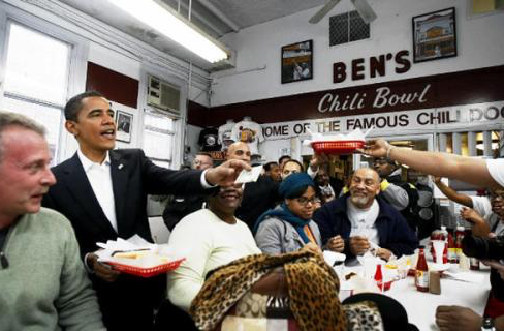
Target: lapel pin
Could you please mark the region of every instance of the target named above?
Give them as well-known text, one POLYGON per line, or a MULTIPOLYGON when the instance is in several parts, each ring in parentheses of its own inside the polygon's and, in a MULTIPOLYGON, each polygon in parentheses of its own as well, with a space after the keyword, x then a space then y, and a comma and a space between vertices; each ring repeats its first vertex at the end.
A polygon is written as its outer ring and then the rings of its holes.
POLYGON ((120 171, 123 167, 123 164, 121 164, 123 163, 119 164, 118 168, 120 171))

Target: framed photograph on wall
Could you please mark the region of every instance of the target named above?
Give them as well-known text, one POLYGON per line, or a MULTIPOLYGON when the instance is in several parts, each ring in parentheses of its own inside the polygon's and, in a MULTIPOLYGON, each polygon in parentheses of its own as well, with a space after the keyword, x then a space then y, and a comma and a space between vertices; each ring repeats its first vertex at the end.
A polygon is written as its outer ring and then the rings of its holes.
POLYGON ((457 56, 456 39, 455 11, 454 7, 423 14, 412 18, 413 38, 413 45, 414 63, 428 61, 444 58, 457 56))
POLYGON ((131 142, 131 136, 133 119, 133 115, 130 114, 125 112, 119 111, 117 111, 116 121, 117 129, 116 134, 116 138, 117 140, 122 142, 129 143, 131 142))
POLYGON ((282 84, 300 81, 309 80, 313 78, 313 41, 311 40, 304 41, 293 43, 282 47, 281 56, 281 78, 282 84))

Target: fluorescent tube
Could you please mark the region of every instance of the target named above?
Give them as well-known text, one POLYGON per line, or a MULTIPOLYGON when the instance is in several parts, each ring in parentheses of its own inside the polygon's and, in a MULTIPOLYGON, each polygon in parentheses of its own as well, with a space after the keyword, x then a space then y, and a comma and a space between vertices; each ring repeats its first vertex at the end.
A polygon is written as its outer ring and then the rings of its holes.
POLYGON ((162 34, 175 41, 200 57, 212 63, 226 59, 229 55, 219 46, 216 41, 211 40, 211 37, 207 36, 190 25, 190 23, 175 12, 153 0, 107 0, 122 9, 135 18, 143 23, 148 25, 162 34))

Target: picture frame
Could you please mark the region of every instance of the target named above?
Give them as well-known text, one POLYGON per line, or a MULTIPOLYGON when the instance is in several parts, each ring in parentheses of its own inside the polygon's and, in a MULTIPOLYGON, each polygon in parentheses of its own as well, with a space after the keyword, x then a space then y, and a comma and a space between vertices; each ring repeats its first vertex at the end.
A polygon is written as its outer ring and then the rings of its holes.
POLYGON ((457 56, 456 28, 455 15, 455 8, 451 7, 423 14, 412 18, 413 44, 413 63, 429 61, 457 56))
POLYGON ((116 140, 119 141, 127 143, 131 142, 132 127, 133 121, 133 115, 125 112, 120 111, 116 111, 116 124, 117 128, 116 135, 116 140))
POLYGON ((282 84, 309 80, 313 79, 313 40, 311 39, 286 45, 281 48, 281 80, 282 84))

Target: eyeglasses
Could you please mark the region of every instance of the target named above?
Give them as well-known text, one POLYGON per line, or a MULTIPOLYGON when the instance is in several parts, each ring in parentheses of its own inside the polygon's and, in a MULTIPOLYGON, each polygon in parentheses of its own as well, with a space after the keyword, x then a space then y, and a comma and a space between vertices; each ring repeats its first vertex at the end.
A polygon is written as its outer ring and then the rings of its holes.
POLYGON ((198 165, 209 165, 212 163, 208 162, 204 162, 200 160, 195 159, 194 161, 193 159, 193 164, 198 165))
POLYGON ((300 204, 306 206, 310 203, 313 204, 317 203, 315 198, 309 199, 305 198, 301 197, 303 198, 297 198, 296 201, 300 204))
POLYGON ((494 193, 492 194, 491 195, 491 199, 496 200, 504 200, 504 194, 502 193, 494 193))

